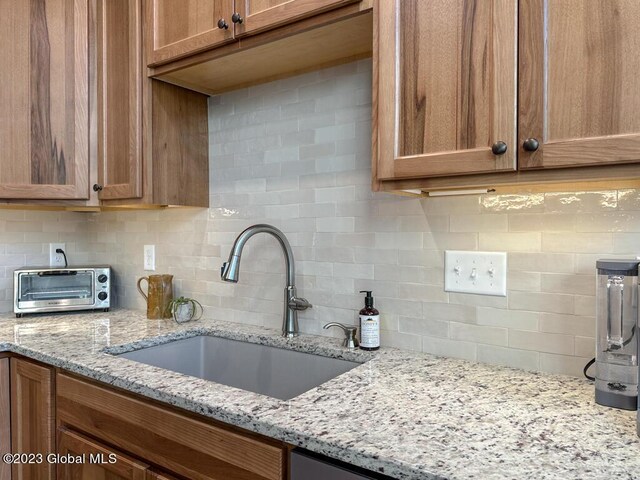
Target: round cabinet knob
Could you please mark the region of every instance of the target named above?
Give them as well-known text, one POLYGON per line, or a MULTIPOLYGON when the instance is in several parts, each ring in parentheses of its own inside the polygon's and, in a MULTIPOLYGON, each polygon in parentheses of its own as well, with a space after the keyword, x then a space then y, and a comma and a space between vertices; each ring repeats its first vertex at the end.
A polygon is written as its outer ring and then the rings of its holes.
POLYGON ((539 142, 537 139, 533 138, 529 138, 524 141, 523 146, 524 150, 527 151, 532 152, 536 151, 539 147, 539 142))
POLYGON ((243 23, 243 19, 239 13, 235 12, 234 14, 233 12, 232 19, 231 17, 233 23, 237 24, 241 24, 243 23))
POLYGON ((93 187, 92 186, 94 192, 98 192, 103 190, 103 186, 98 184, 94 184, 93 187))
POLYGON ((100 283, 104 283, 106 282, 108 278, 107 275, 103 274, 102 274, 98 276, 98 282, 100 283))
POLYGON ((495 155, 502 155, 506 153, 508 148, 506 143, 502 141, 498 141, 492 145, 492 153, 495 155))
POLYGON ((222 18, 218 20, 217 25, 219 29, 228 29, 229 26, 226 21, 222 18))
POLYGON ((106 292, 102 292, 98 293, 98 299, 102 301, 104 301, 107 297, 108 296, 106 292))

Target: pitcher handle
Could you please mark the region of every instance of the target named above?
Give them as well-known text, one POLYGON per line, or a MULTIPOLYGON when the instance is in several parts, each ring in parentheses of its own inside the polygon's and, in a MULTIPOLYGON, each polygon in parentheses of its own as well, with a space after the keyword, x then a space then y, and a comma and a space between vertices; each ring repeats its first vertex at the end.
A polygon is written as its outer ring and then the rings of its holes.
POLYGON ((143 291, 141 287, 141 282, 142 280, 146 280, 148 285, 149 281, 148 277, 141 277, 137 282, 137 288, 140 294, 144 297, 145 301, 149 302, 148 301, 148 297, 143 291))

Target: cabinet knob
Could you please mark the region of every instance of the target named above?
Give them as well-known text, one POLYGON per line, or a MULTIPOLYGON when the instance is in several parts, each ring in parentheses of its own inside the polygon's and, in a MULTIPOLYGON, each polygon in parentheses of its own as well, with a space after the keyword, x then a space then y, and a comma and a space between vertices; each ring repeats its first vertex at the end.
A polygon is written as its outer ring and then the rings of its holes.
POLYGON ((508 148, 506 143, 502 141, 498 141, 493 144, 491 148, 494 155, 502 155, 506 153, 508 148))
POLYGON ((532 152, 536 151, 539 147, 539 142, 537 139, 533 138, 529 138, 524 141, 523 146, 524 150, 527 151, 532 152))
POLYGON ((228 29, 229 26, 226 21, 222 18, 218 20, 217 25, 219 29, 228 29))
POLYGON ((243 19, 241 15, 239 13, 235 12, 234 14, 233 12, 232 19, 231 17, 233 23, 237 24, 241 24, 243 23, 243 19))
POLYGON ((94 184, 93 186, 93 190, 94 192, 98 192, 103 190, 103 186, 98 184, 94 184))

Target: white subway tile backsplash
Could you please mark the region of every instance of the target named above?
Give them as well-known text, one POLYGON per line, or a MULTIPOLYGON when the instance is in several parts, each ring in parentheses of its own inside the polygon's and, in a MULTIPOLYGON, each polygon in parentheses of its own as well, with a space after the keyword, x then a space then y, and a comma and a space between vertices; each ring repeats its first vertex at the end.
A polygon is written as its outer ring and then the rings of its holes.
POLYGON ((110 263, 114 267, 116 300, 122 306, 143 309, 143 300, 135 290, 135 280, 146 273, 142 269, 142 244, 156 244, 158 273, 174 273, 176 294, 193 295, 203 303, 207 316, 279 328, 282 317, 282 292, 285 281, 283 256, 275 238, 259 235, 250 240, 244 253, 239 284, 222 283, 218 271, 239 231, 254 223, 271 223, 286 232, 295 253, 298 292, 315 306, 299 315, 302 332, 339 336, 321 329, 324 323, 335 320, 354 325, 363 302, 359 290, 372 290, 382 317, 381 339, 384 345, 528 369, 581 375, 584 364, 594 355, 595 261, 603 257, 628 258, 640 254, 640 193, 636 190, 509 195, 476 195, 415 199, 370 191, 371 132, 371 60, 364 60, 215 96, 210 98, 210 209, 86 213, 0 210, 0 310, 11 311, 13 269, 25 264, 47 262, 49 241, 65 241, 72 263, 110 263), (492 297, 444 292, 444 250, 484 250, 508 251, 508 297, 492 297))
POLYGON ((509 330, 508 339, 509 337, 509 347, 526 350, 567 355, 574 355, 574 347, 575 337, 571 335, 566 335, 546 333, 542 333, 527 331, 509 330))

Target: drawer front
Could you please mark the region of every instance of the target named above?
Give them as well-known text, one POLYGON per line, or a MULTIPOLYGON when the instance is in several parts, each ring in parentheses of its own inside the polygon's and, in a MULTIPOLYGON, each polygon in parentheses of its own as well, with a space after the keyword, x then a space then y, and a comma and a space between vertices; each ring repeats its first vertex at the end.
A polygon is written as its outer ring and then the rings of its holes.
POLYGON ((245 436, 136 399, 64 374, 58 374, 56 404, 58 422, 97 437, 103 441, 152 463, 194 480, 217 479, 255 479, 282 480, 285 475, 285 446, 264 442, 251 436, 245 436))

